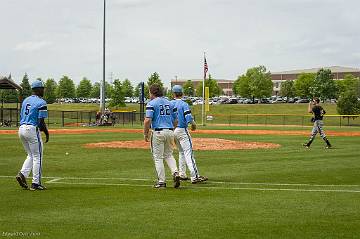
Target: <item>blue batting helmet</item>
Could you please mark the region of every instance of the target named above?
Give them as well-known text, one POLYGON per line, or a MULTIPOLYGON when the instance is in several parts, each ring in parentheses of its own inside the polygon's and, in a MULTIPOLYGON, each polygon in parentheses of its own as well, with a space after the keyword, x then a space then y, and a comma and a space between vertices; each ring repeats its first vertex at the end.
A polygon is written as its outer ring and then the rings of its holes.
POLYGON ((32 82, 31 87, 32 89, 37 88, 45 88, 44 83, 40 80, 34 80, 36 81, 32 82))
POLYGON ((182 93, 183 91, 182 86, 178 85, 174 85, 172 89, 172 92, 175 93, 182 93))

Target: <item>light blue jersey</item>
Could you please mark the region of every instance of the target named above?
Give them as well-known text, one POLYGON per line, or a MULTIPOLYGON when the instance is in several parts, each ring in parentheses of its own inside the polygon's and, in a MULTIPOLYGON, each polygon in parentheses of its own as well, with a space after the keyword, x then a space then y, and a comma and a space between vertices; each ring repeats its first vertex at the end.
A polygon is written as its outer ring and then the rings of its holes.
POLYGON ((193 117, 191 113, 191 110, 188 104, 184 101, 180 99, 170 101, 175 105, 176 109, 177 107, 178 119, 178 128, 187 128, 189 123, 190 123, 193 121, 193 117))
POLYGON ((157 97, 149 102, 146 107, 146 116, 147 118, 151 118, 152 120, 151 128, 154 129, 173 129, 174 127, 173 123, 177 118, 177 110, 173 103, 166 99, 162 97, 157 97))
POLYGON ((46 101, 39 97, 35 95, 32 95, 28 97, 23 101, 20 116, 20 125, 25 125, 23 124, 29 125, 38 126, 40 117, 41 118, 47 118, 48 116, 47 106, 46 101))

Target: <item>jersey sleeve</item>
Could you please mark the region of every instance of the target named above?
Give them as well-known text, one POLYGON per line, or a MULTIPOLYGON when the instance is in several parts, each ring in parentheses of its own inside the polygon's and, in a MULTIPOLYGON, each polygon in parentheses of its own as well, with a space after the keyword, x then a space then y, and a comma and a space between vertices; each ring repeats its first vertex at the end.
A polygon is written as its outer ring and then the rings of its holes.
POLYGON ((154 110, 155 110, 153 105, 152 105, 150 101, 146 106, 146 118, 150 118, 152 119, 154 114, 154 110))
POLYGON ((193 117, 191 113, 191 110, 188 104, 185 104, 184 109, 184 117, 186 121, 187 124, 191 123, 193 121, 193 117))
POLYGON ((40 105, 39 104, 38 112, 39 110, 38 118, 48 118, 48 114, 47 105, 45 101, 42 101, 40 105))

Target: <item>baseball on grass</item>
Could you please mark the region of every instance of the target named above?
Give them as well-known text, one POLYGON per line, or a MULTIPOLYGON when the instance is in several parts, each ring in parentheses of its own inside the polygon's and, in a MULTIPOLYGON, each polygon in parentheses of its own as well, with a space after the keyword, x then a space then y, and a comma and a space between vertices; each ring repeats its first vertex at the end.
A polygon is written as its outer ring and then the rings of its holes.
POLYGON ((64 154, 69 155, 69 153, 67 152, 64 154))

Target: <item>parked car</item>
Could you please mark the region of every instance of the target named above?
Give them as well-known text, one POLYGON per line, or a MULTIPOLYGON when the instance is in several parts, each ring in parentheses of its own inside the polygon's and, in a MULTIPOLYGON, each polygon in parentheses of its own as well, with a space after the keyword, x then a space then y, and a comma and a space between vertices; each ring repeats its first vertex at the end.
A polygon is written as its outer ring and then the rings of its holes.
POLYGON ((307 103, 311 102, 307 99, 300 99, 295 102, 296 103, 307 103))
POLYGON ((237 104, 238 103, 238 99, 236 98, 230 98, 227 103, 230 104, 237 104))
POLYGON ((261 100, 260 98, 260 103, 263 104, 267 104, 271 103, 269 99, 267 98, 262 98, 261 100))
POLYGON ((286 102, 283 98, 279 97, 277 98, 276 99, 271 102, 273 103, 285 103, 286 102))

